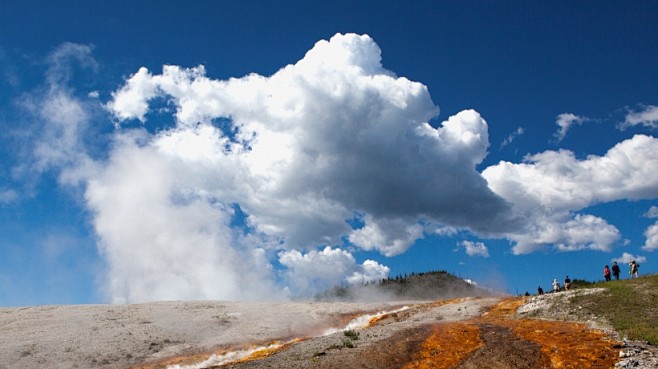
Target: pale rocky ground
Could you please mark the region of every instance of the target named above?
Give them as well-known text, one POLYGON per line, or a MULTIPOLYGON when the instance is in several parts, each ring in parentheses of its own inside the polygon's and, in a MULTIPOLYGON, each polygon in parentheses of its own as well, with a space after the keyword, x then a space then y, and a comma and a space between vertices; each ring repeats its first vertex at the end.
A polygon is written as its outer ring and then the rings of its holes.
MULTIPOLYGON (((284 340, 300 337, 315 337, 294 344, 282 352, 261 360, 238 364, 238 368, 305 368, 310 366, 325 368, 348 368, 370 349, 387 350, 385 344, 414 345, 413 331, 438 321, 458 321, 480 316, 483 311, 499 302, 500 298, 468 298, 444 305, 431 305, 423 302, 391 303, 229 302, 166 302, 130 305, 47 306, 18 308, 0 308, 0 369, 78 368, 126 369, 156 364, 161 359, 204 353, 200 360, 221 349, 231 349, 252 343, 265 344, 275 339, 284 340), (341 332, 325 335, 329 328, 342 328, 351 317, 362 314, 399 309, 404 304, 408 309, 390 316, 382 323, 361 331, 355 349, 341 349, 346 336, 341 332)), ((521 317, 584 321, 596 328, 610 331, 607 323, 596 317, 579 314, 578 309, 560 302, 573 292, 532 297, 517 313, 521 317)), ((617 368, 658 368, 656 348, 639 342, 625 342, 617 368)), ((370 363, 376 369, 378 355, 373 353, 370 363)), ((188 368, 214 367, 192 365, 188 368)))
POLYGON ((47 306, 16 308, 0 308, 0 369, 67 368, 126 368, 165 357, 187 353, 208 351, 217 347, 250 342, 262 342, 270 339, 314 334, 313 330, 323 330, 336 322, 341 315, 369 311, 391 309, 392 303, 337 303, 195 302, 160 302, 134 305, 103 305, 47 306))
MULTIPOLYGON (((342 328, 352 315, 394 310, 402 307, 402 303, 326 303, 284 302, 278 303, 256 302, 161 302, 132 305, 102 305, 48 306, 17 308, 0 308, 0 369, 67 368, 87 368, 124 369, 153 362, 168 357, 206 352, 223 347, 232 347, 248 343, 265 343, 273 339, 286 340, 291 338, 320 336, 329 328, 342 328)), ((451 306, 440 313, 432 312, 419 312, 406 325, 440 319, 465 319, 480 314, 480 307, 493 304, 498 299, 478 299, 451 306)), ((385 328, 373 335, 393 334, 393 327, 385 328)), ((324 340, 337 340, 329 336, 324 340)), ((324 344, 317 340, 320 347, 324 344)))

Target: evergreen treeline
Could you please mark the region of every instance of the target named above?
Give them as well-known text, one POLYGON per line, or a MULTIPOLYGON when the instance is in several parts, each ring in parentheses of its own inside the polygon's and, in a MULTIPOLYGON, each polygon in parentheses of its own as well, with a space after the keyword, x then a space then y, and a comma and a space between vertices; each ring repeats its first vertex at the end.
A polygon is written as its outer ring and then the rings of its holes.
POLYGON ((344 301, 374 301, 407 300, 432 300, 461 297, 491 295, 488 291, 479 288, 445 271, 441 270, 399 275, 378 281, 370 282, 358 285, 337 286, 317 295, 315 300, 331 301, 335 300, 344 301))

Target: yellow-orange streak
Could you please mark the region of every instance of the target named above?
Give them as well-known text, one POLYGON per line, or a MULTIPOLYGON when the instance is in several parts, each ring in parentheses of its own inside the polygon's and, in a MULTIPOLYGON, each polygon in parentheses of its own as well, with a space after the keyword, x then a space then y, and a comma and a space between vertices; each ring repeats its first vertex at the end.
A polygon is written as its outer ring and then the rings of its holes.
MULTIPOLYGON (((305 340, 307 338, 298 338, 286 342, 274 341, 264 344, 262 349, 256 350, 249 355, 243 358, 232 360, 220 365, 226 365, 262 359, 268 357, 277 352, 286 348, 292 344, 305 340), (276 345, 273 347, 268 347, 268 346, 276 345)), ((134 367, 130 369, 163 369, 175 365, 192 365, 206 360, 212 355, 206 353, 187 356, 178 356, 165 359, 147 365, 134 367)), ((222 350, 214 352, 215 355, 224 355, 232 350, 222 350)), ((257 345, 252 345, 235 350, 248 350, 258 347, 257 345)))
POLYGON ((520 306, 524 305, 527 300, 525 297, 517 298, 511 298, 504 299, 496 305, 489 310, 484 316, 487 319, 493 319, 497 318, 502 319, 508 319, 512 317, 516 311, 520 306))
POLYGON ((402 367, 404 369, 448 369, 453 367, 462 361, 483 344, 479 334, 479 328, 473 324, 465 323, 451 323, 449 324, 437 324, 432 327, 432 331, 428 338, 423 342, 419 351, 414 354, 411 362, 402 367))
POLYGON ((470 298, 455 298, 453 299, 439 300, 426 304, 428 307, 433 308, 439 307, 444 305, 455 304, 463 302, 469 299, 470 298))
POLYGON ((460 303, 466 300, 466 298, 454 298, 456 299, 439 300, 424 304, 404 311, 379 315, 381 316, 376 316, 370 319, 366 327, 370 327, 379 323, 380 322, 389 318, 398 319, 400 315, 406 314, 410 314, 412 310, 425 310, 445 305, 452 304, 460 303))
POLYGON ((538 320, 518 320, 506 322, 511 325, 513 331, 516 335, 539 345, 542 353, 550 359, 552 368, 558 369, 605 368, 612 368, 618 359, 619 350, 614 347, 616 343, 603 332, 588 328, 586 324, 538 320))
POLYGON ((171 365, 190 365, 196 363, 201 362, 207 359, 212 354, 206 353, 200 354, 181 356, 176 356, 164 359, 144 365, 134 366, 130 369, 164 369, 171 365))
POLYGON ((247 357, 237 360, 231 363, 238 363, 245 362, 262 359, 270 356, 277 352, 282 350, 295 343, 302 342, 306 338, 298 338, 282 343, 275 341, 269 344, 272 345, 280 343, 280 346, 272 347, 266 347, 262 349, 255 351, 247 357))
POLYGON ((527 298, 510 298, 502 301, 491 309, 487 314, 477 320, 511 328, 516 335, 538 345, 542 354, 549 358, 552 368, 559 369, 612 368, 618 359, 619 350, 614 347, 618 344, 602 331, 591 329, 582 323, 552 321, 536 319, 513 319, 513 313, 526 302, 527 298))
MULTIPOLYGON (((619 352, 615 347, 617 343, 603 332, 589 328, 584 324, 580 323, 514 318, 515 311, 526 302, 526 298, 508 298, 493 307, 483 316, 463 322, 433 324, 431 333, 414 355, 412 361, 402 368, 407 369, 443 368, 447 369, 455 367, 484 344, 480 338, 477 324, 486 323, 510 328, 515 335, 538 345, 546 363, 550 362, 551 368, 560 369, 612 368, 617 361, 619 352)), ((450 302, 439 301, 435 306, 440 306, 450 302)))

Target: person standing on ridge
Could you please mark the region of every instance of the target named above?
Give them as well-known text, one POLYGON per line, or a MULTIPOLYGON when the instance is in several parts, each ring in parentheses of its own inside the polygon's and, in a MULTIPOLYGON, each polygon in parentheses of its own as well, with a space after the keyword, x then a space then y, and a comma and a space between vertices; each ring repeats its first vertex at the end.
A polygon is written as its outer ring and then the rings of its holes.
POLYGON ((611 279, 611 272, 608 265, 605 265, 604 270, 604 275, 605 281, 610 281, 611 279))
POLYGON ((613 261, 612 271, 612 275, 616 278, 614 279, 619 280, 620 274, 620 268, 617 263, 616 261, 614 263, 613 261))
POLYGON ((638 272, 639 264, 637 264, 635 260, 632 260, 630 264, 629 263, 630 270, 629 272, 631 276, 631 278, 638 278, 638 272))
POLYGON ((556 293, 554 292, 559 292, 560 290, 559 281, 558 283, 557 279, 554 279, 552 284, 553 288, 553 292, 556 293))
POLYGON ((571 289, 571 279, 567 275, 565 279, 564 282, 564 287, 565 291, 567 291, 571 289))

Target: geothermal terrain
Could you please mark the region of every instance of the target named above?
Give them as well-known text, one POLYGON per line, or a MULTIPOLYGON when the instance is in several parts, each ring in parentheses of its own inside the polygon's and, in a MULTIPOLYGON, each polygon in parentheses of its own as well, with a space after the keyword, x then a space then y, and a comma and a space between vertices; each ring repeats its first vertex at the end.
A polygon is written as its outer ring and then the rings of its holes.
POLYGON ((310 302, 163 302, 128 305, 45 306, 17 308, 0 308, 0 369, 38 368, 177 369, 226 368, 479 368, 658 368, 656 348, 643 342, 627 341, 611 327, 605 318, 594 315, 574 301, 604 293, 603 289, 582 289, 534 297, 515 297, 496 296, 456 280, 450 283, 451 275, 432 274, 388 281, 389 286, 381 288, 366 286, 365 290, 338 289, 318 297, 322 301, 310 302), (335 301, 365 295, 374 298, 378 290, 387 301, 373 302, 335 301), (422 291, 419 286, 426 282, 430 286, 442 286, 425 291, 431 300, 403 300, 422 291), (446 298, 436 298, 442 290, 446 298))

